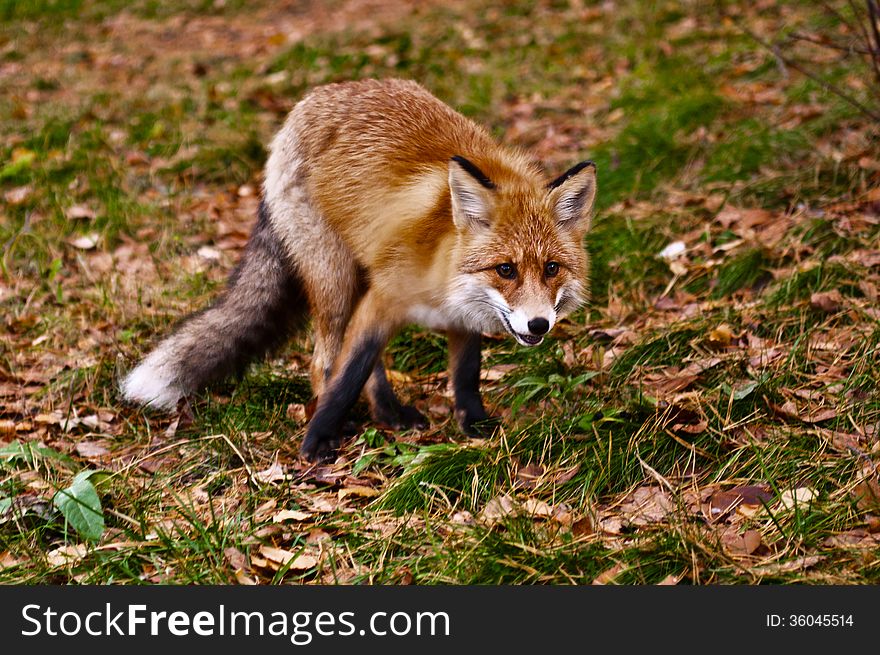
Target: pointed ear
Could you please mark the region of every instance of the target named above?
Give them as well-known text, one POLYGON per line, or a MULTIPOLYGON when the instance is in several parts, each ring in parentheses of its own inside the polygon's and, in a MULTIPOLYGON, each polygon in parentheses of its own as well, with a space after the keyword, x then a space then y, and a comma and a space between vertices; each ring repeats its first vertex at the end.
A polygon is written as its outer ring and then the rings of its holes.
POLYGON ((449 163, 449 174, 448 179, 451 197, 453 221, 459 229, 489 228, 491 220, 491 215, 494 203, 493 191, 495 187, 494 183, 473 163, 461 156, 453 156, 449 163))
POLYGON ((548 185, 548 197, 556 217, 558 226, 565 229, 586 231, 590 225, 590 217, 596 194, 596 165, 591 161, 584 161, 571 168, 548 185))

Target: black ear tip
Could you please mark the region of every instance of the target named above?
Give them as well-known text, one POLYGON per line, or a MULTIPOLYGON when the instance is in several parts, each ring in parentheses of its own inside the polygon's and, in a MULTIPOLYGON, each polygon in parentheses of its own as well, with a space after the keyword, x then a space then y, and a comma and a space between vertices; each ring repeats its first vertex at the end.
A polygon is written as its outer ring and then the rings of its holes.
POLYGON ((594 172, 598 169, 596 163, 591 160, 586 160, 577 164, 551 182, 547 186, 548 189, 553 189, 559 186, 582 171, 587 168, 592 168, 594 172))
POLYGON ((462 156, 458 155, 451 156, 451 161, 455 162, 465 171, 477 181, 482 187, 489 189, 495 189, 496 187, 492 181, 482 170, 469 160, 462 156))

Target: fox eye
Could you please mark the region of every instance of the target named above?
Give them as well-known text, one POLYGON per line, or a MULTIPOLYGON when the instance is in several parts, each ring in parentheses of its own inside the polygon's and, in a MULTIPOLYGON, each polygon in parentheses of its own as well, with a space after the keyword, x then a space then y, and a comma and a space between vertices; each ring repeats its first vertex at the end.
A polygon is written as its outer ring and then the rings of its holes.
POLYGON ((501 278, 508 279, 514 279, 516 276, 516 269, 514 265, 509 263, 503 263, 496 266, 496 271, 501 278))
POLYGON ((552 261, 545 264, 545 268, 544 272, 546 277, 554 277, 558 274, 560 265, 556 261, 552 261))

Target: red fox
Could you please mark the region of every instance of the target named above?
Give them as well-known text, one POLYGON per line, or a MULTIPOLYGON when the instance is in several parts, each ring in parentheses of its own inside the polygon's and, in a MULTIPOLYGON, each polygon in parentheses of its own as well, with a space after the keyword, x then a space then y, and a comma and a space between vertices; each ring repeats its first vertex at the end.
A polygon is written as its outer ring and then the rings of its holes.
POLYGON ((316 88, 295 106, 270 146, 258 218, 242 258, 223 293, 212 306, 188 318, 122 381, 124 399, 161 409, 174 409, 179 399, 220 378, 241 373, 249 362, 281 345, 311 312, 315 341, 310 377, 317 403, 300 451, 309 460, 327 458, 339 447, 342 425, 364 389, 375 421, 397 428, 427 427, 427 419, 413 407, 402 405, 388 381, 381 355, 390 337, 405 324, 416 323, 448 334, 450 376, 457 422, 465 434, 477 436, 488 418, 479 393, 481 334, 507 332, 523 346, 539 345, 558 319, 580 307, 587 297, 587 256, 581 242, 588 229, 597 186, 595 164, 585 160, 549 183, 523 152, 498 145, 482 128, 441 102, 414 81, 393 80, 339 83, 316 88))

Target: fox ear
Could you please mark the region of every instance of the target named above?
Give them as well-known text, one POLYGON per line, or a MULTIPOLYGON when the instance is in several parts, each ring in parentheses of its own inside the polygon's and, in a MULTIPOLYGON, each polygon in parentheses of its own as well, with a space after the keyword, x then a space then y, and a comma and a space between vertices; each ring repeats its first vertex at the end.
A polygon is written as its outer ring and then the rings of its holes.
POLYGON ((590 217, 596 194, 596 165, 591 161, 584 161, 571 168, 548 185, 548 196, 559 226, 566 229, 586 231, 590 224, 590 217))
POLYGON ((460 156, 455 156, 450 159, 448 181, 451 194, 452 214, 455 225, 460 229, 486 228, 490 226, 492 209, 494 204, 493 193, 495 185, 478 167, 468 160, 460 156))

